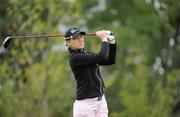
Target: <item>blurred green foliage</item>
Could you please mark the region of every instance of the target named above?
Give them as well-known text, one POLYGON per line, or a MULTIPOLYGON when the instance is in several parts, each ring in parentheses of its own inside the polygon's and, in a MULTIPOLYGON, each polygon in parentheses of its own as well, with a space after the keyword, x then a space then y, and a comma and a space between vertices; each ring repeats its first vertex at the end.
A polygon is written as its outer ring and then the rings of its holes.
MULTIPOLYGON (((64 33, 70 27, 78 27, 90 32, 105 29, 113 31, 115 34, 117 45, 117 53, 116 64, 108 67, 102 67, 102 71, 106 86, 106 96, 108 103, 110 117, 176 117, 180 116, 180 55, 178 54, 180 51, 180 2, 177 0, 92 0, 88 1, 82 0, 0 0, 0 42, 2 43, 5 37, 9 35, 48 34, 64 33)), ((37 39, 27 40, 13 40, 6 54, 0 53, 0 117, 68 117, 72 116, 72 111, 76 88, 76 83, 74 79, 67 60, 68 53, 63 44, 63 36, 56 39, 51 38, 38 40, 37 39)), ((86 37, 86 49, 98 52, 99 46, 99 41, 90 39, 96 37, 86 37)))

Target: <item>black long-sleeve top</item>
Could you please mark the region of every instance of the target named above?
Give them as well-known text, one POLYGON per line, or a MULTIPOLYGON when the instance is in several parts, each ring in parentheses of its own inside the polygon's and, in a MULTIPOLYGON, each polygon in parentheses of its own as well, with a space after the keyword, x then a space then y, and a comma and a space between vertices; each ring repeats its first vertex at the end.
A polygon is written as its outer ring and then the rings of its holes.
POLYGON ((101 48, 99 52, 99 53, 88 52, 83 50, 74 50, 70 48, 69 49, 69 63, 75 78, 77 82, 77 88, 76 95, 76 99, 79 100, 101 96, 104 94, 104 82, 101 76, 99 68, 99 65, 110 65, 115 63, 116 55, 116 44, 110 44, 106 42, 102 42, 101 44, 101 48))

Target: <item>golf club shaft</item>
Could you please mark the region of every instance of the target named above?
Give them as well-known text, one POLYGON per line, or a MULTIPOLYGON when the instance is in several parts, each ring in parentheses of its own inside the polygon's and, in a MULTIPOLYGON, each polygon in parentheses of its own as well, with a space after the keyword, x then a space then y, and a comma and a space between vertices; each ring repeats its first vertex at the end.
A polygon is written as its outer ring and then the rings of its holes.
MULTIPOLYGON (((41 38, 54 37, 58 37, 66 35, 64 34, 54 34, 52 35, 33 35, 19 36, 12 36, 10 37, 16 39, 20 39, 33 38, 41 38)), ((87 36, 94 36, 97 34, 95 33, 86 33, 87 36)))

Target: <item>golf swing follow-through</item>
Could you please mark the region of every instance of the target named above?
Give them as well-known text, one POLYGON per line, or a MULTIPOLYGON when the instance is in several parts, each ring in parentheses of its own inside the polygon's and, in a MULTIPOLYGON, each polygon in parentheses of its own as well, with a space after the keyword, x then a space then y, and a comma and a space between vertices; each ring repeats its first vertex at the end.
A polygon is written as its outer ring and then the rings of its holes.
POLYGON ((104 81, 101 75, 100 68, 99 66, 105 66, 115 64, 116 56, 116 43, 115 38, 113 32, 106 30, 98 31, 94 33, 87 33, 77 28, 71 28, 67 30, 65 34, 49 35, 27 36, 12 36, 6 37, 4 41, 3 40, 3 45, 5 49, 8 48, 9 45, 12 39, 30 39, 54 37, 64 36, 65 45, 67 46, 69 54, 68 58, 69 64, 77 84, 76 91, 76 98, 73 105, 73 117, 108 117, 108 108, 105 96, 105 86, 104 81), (91 36, 95 36, 99 39, 101 43, 101 47, 98 53, 91 52, 84 49, 85 45, 84 35, 91 36))
POLYGON ((115 40, 114 35, 111 31, 104 30, 100 31, 97 31, 96 34, 97 38, 99 39, 101 43, 101 47, 99 52, 97 53, 91 52, 84 49, 85 45, 85 41, 83 36, 87 33, 84 32, 79 29, 75 28, 71 28, 66 32, 65 37, 65 41, 66 45, 68 48, 69 54, 68 58, 70 67, 74 75, 77 84, 76 91, 76 98, 74 102, 73 109, 73 117, 108 117, 108 108, 105 96, 105 85, 103 79, 101 75, 99 66, 105 66, 115 64, 116 54, 116 44, 115 40))

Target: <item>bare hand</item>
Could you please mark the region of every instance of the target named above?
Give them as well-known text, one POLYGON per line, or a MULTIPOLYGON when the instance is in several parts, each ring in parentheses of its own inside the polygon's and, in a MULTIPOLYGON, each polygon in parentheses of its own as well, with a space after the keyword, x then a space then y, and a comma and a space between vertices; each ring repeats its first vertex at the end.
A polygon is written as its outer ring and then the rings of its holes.
POLYGON ((105 35, 104 31, 98 31, 97 30, 96 35, 101 41, 101 42, 105 42, 103 41, 108 42, 106 34, 105 35))

